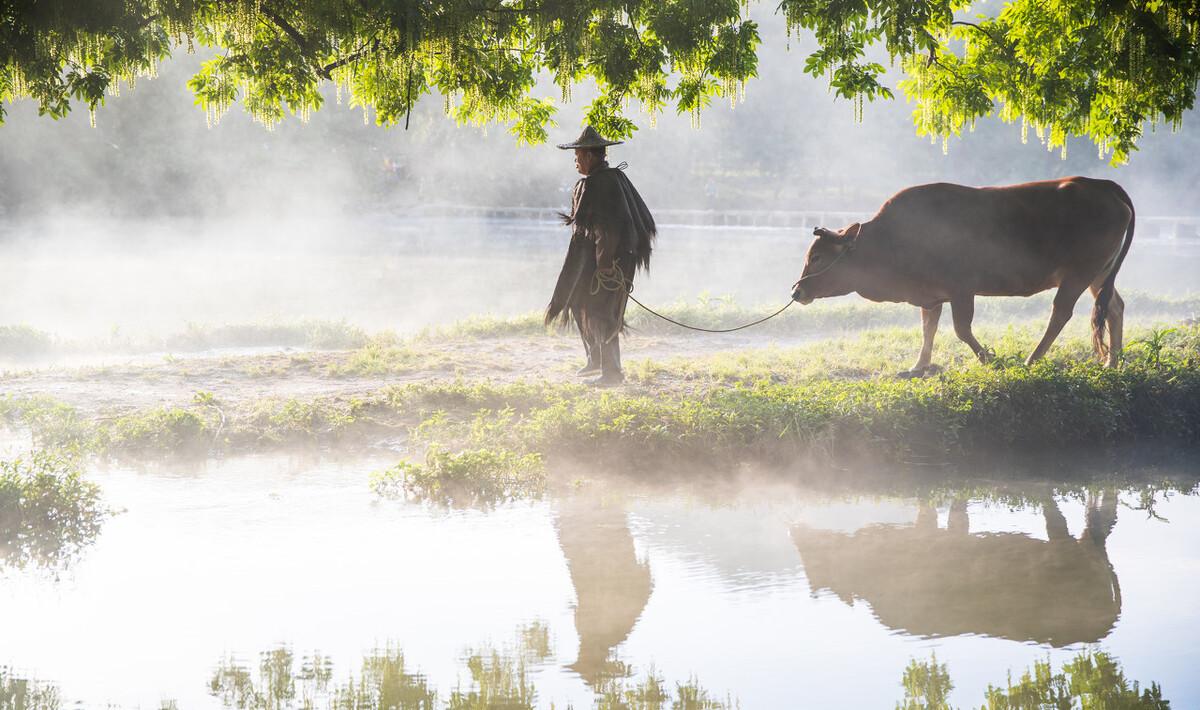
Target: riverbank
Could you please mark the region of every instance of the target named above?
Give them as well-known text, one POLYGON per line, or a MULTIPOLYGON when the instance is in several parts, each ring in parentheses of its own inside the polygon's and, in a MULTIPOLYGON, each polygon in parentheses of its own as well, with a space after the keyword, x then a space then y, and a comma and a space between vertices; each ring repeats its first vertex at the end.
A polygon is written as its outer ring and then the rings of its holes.
POLYGON ((1058 343, 1049 359, 1027 368, 1019 359, 1037 335, 1037 325, 982 330, 979 336, 998 353, 994 364, 979 365, 959 342, 942 337, 934 360, 944 365, 939 375, 910 380, 894 376, 916 352, 918 334, 911 329, 877 330, 785 348, 760 341, 759 346, 697 353, 681 348, 630 360, 626 386, 600 391, 571 381, 574 350, 564 339, 550 339, 555 355, 548 376, 532 377, 514 361, 525 343, 534 348, 539 341, 489 339, 474 351, 462 343, 401 341, 324 355, 307 354, 264 375, 251 371, 255 362, 278 356, 247 356, 234 361, 172 363, 126 367, 106 385, 110 372, 68 372, 39 392, 37 374, 9 375, 9 382, 26 384, 0 397, 0 416, 41 448, 66 448, 110 458, 204 455, 298 446, 386 445, 419 462, 430 445, 442 452, 507 451, 547 458, 597 457, 649 468, 664 460, 814 459, 837 460, 864 456, 945 463, 992 450, 1102 447, 1154 441, 1169 444, 1200 438, 1200 325, 1130 329, 1125 365, 1106 370, 1093 362, 1083 328, 1058 343), (131 378, 154 385, 169 380, 171 403, 145 406, 125 396, 131 378), (112 390, 96 402, 73 402, 55 394, 71 390, 71 378, 86 378, 90 388, 112 390), (309 384, 291 396, 256 396, 275 380, 299 377, 309 384), (204 372, 208 378, 190 382, 187 374, 165 375, 164 367, 204 372))

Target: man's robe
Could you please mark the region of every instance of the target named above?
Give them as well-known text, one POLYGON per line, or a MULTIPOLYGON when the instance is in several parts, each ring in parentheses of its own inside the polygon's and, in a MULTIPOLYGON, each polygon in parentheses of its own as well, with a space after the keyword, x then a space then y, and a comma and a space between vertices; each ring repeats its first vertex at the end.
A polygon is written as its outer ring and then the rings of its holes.
POLYGON ((578 181, 574 188, 571 215, 564 215, 565 222, 573 227, 572 240, 545 316, 546 324, 557 321, 564 326, 574 319, 586 341, 597 342, 607 340, 624 327, 624 306, 636 270, 648 268, 656 231, 653 218, 641 197, 621 168, 613 168, 606 164, 578 181), (619 268, 626 287, 611 290, 596 283, 597 269, 607 272, 615 266, 619 268))

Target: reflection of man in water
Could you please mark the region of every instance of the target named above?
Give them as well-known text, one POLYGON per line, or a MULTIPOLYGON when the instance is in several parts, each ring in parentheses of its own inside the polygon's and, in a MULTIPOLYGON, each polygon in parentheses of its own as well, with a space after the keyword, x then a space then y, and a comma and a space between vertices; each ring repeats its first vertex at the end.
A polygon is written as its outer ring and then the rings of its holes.
POLYGON ((565 500, 557 506, 556 529, 576 594, 575 623, 580 645, 577 660, 570 667, 593 687, 612 677, 623 674, 623 668, 617 660, 608 661, 612 649, 627 638, 649 599, 652 583, 648 564, 638 560, 624 510, 618 506, 604 506, 595 496, 565 500))
POLYGON ((637 191, 623 171, 624 165, 610 168, 606 159, 606 148, 621 142, 604 139, 589 125, 575 142, 559 145, 559 149, 574 149, 576 169, 584 176, 575 184, 570 215, 564 215, 565 222, 573 228, 570 246, 545 316, 546 324, 559 320, 564 324, 573 320, 579 329, 588 361, 579 375, 601 374, 595 384, 611 385, 622 382, 619 336, 624 327, 624 312, 636 269, 648 267, 656 230, 652 216, 637 191))

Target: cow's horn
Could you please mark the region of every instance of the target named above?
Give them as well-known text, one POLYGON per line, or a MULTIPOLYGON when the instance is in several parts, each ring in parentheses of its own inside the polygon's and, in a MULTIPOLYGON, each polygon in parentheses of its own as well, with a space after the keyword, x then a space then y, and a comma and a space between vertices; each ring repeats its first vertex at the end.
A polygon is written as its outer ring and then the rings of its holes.
POLYGON ((836 233, 823 227, 818 227, 814 229, 813 234, 818 237, 828 238, 832 238, 836 239, 840 236, 836 233))

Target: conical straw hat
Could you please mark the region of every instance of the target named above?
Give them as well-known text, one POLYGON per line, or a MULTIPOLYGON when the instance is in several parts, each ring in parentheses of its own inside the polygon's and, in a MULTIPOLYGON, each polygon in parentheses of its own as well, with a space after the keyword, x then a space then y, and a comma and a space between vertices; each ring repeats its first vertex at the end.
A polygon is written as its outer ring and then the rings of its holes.
POLYGON ((605 147, 622 143, 622 141, 614 141, 603 138, 594 128, 589 125, 583 130, 578 139, 571 143, 561 144, 557 146, 560 149, 593 148, 605 147))

